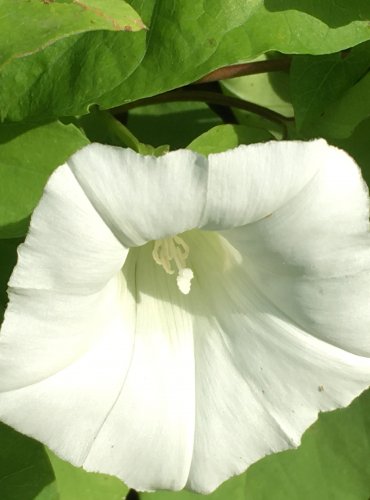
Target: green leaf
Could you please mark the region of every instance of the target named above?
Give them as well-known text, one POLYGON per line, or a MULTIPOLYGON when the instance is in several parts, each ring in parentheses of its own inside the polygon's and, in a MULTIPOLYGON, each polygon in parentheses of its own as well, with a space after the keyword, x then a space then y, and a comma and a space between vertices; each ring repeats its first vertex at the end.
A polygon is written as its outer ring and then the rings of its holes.
POLYGON ((92 142, 97 142, 114 146, 127 147, 139 152, 141 144, 131 131, 116 119, 108 112, 97 109, 92 109, 90 113, 81 117, 76 120, 76 124, 81 127, 88 138, 92 142))
MULTIPOLYGON (((185 490, 178 492, 170 492, 164 491, 153 493, 140 493, 140 500, 254 500, 253 498, 248 496, 245 487, 245 475, 239 476, 229 480, 224 483, 214 492, 205 496, 205 495, 193 493, 185 490)), ((275 498, 271 496, 271 500, 275 500, 275 498)), ((268 496, 265 500, 269 500, 268 496)))
MULTIPOLYGON (((27 57, 15 58, 3 68, 0 74, 0 108, 2 118, 14 121, 25 119, 41 120, 50 117, 85 114, 91 104, 98 104, 103 108, 108 108, 184 85, 219 67, 250 60, 267 51, 276 50, 285 53, 319 54, 336 52, 370 39, 369 25, 370 7, 368 0, 343 1, 331 0, 316 2, 309 0, 255 0, 248 2, 241 0, 207 0, 203 2, 179 2, 175 0, 132 0, 132 5, 142 16, 150 30, 133 33, 99 31, 74 35, 45 44, 43 50, 32 52, 27 57)), ((49 10, 50 4, 40 6, 49 10)))
POLYGON ((76 468, 67 462, 63 461, 50 451, 48 453, 55 474, 57 487, 59 494, 59 500, 122 500, 128 492, 128 487, 118 479, 114 477, 106 475, 93 473, 89 473, 80 468, 76 468))
MULTIPOLYGON (((370 391, 367 391, 347 408, 321 414, 318 421, 304 434, 301 446, 296 450, 292 450, 269 456, 250 467, 247 472, 224 483, 213 493, 207 496, 207 500, 223 500, 227 499, 240 500, 326 500, 330 499, 341 500, 368 500, 370 489, 370 391)), ((202 500, 204 496, 184 491, 179 493, 169 492, 147 493, 140 494, 141 500, 202 500)))
POLYGON ((130 130, 117 119, 108 112, 96 109, 87 115, 81 117, 75 121, 84 131, 90 141, 117 146, 130 148, 139 153, 145 155, 149 155, 160 156, 169 151, 169 145, 161 145, 157 147, 147 144, 141 143, 130 130))
POLYGON ((298 131, 308 126, 322 115, 327 107, 338 99, 367 72, 370 66, 370 43, 366 42, 352 49, 349 54, 334 54, 322 56, 297 56, 293 58, 290 74, 291 93, 295 112, 296 123, 298 131))
POLYGON ((316 134, 325 137, 344 138, 349 137, 358 124, 370 116, 370 73, 367 73, 362 79, 348 90, 340 99, 329 106, 315 126, 316 134))
POLYGON ((65 161, 74 152, 88 143, 86 137, 73 125, 64 125, 58 122, 31 128, 24 125, 13 124, 0 126, 0 198, 1 202, 0 211, 0 238, 12 238, 24 235, 28 227, 29 217, 36 205, 42 193, 43 188, 48 178, 54 169, 65 161))
MULTIPOLYGON (((78 74, 78 83, 89 77, 88 87, 95 86, 97 81, 91 77, 93 65, 88 76, 81 72, 80 61, 93 60, 96 54, 79 52, 78 40, 81 34, 88 33, 94 41, 94 33, 99 38, 98 30, 119 32, 131 36, 128 32, 140 30, 145 27, 135 10, 127 3, 122 0, 2 0, 0 4, 0 79, 2 91, 0 101, 0 119, 5 119, 12 104, 10 100, 18 100, 19 113, 27 115, 34 99, 44 106, 43 118, 37 117, 37 121, 45 121, 44 117, 56 116, 59 114, 46 111, 51 102, 50 98, 55 89, 58 95, 57 100, 63 100, 70 92, 71 78, 78 74), (65 52, 70 47, 76 47, 74 51, 66 66, 65 52), (59 82, 56 89, 51 87, 53 78, 59 82), (14 78, 13 93, 9 78, 14 78), (47 94, 46 100, 42 98, 43 93, 47 94), (60 50, 54 51, 57 45, 60 50), (42 93, 36 98, 38 92, 42 93)), ((101 71, 106 71, 112 61, 108 60, 100 66, 101 71)), ((87 90, 84 86, 80 89, 79 96, 80 100, 87 90)), ((100 55, 105 56, 104 49, 100 48, 100 55)), ((89 46, 90 51, 95 47, 89 46)), ((37 115, 41 114, 38 110, 37 115)))
MULTIPOLYGON (((222 81, 222 86, 229 94, 265 107, 269 109, 277 112, 287 117, 292 117, 294 112, 291 102, 291 98, 289 90, 289 74, 283 71, 277 71, 279 72, 265 73, 245 76, 222 81)), ((256 59, 257 61, 266 60, 267 56, 263 56, 256 59)))
POLYGON ((200 102, 173 102, 153 105, 137 108, 129 111, 128 115, 127 124, 131 131, 144 142, 158 146, 167 142, 172 149, 184 148, 192 140, 212 127, 222 123, 221 119, 205 104, 200 102))
POLYGON ((51 0, 2 0, 0 4, 0 69, 18 60, 29 57, 55 42, 79 33, 98 30, 129 31, 136 31, 144 28, 142 21, 132 7, 122 0, 61 0, 57 1, 51 0))
POLYGON ((1 500, 60 500, 54 482, 54 474, 47 456, 42 445, 28 437, 18 433, 4 424, 0 424, 0 496, 1 500))
MULTIPOLYGON (((283 71, 266 73, 245 76, 223 81, 222 84, 225 94, 238 97, 239 98, 259 105, 276 112, 286 117, 292 117, 294 113, 291 101, 289 89, 289 74, 283 71)), ((233 109, 234 114, 240 123, 247 126, 260 128, 272 132, 277 138, 281 138, 285 132, 282 126, 262 116, 253 113, 238 109, 233 109)), ((256 60, 266 60, 267 56, 261 56, 256 60)))
POLYGON ((206 155, 225 151, 234 148, 241 144, 250 144, 260 142, 266 142, 275 138, 267 131, 257 128, 249 127, 241 125, 229 125, 221 125, 214 127, 191 142, 187 147, 190 150, 206 155))

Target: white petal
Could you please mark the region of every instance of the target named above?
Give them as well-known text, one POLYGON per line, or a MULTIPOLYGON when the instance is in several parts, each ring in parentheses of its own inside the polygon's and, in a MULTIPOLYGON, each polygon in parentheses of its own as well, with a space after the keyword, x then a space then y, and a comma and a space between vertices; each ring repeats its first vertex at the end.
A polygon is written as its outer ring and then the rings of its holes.
POLYGON ((9 304, 6 311, 0 338, 0 391, 6 391, 36 383, 51 376, 76 361, 91 349, 101 337, 105 335, 107 327, 116 316, 117 304, 121 304, 120 296, 121 290, 120 280, 118 276, 109 282, 103 290, 94 294, 77 296, 41 290, 16 289, 11 291, 9 304))
POLYGON ((102 289, 123 265, 127 251, 117 240, 90 203, 68 166, 64 165, 55 171, 48 182, 41 200, 32 217, 30 229, 24 244, 20 246, 18 263, 11 277, 9 285, 13 287, 51 290, 74 294, 94 293, 102 289))
POLYGON ((194 258, 191 264, 195 277, 191 293, 194 301, 205 301, 202 314, 196 314, 194 329, 196 380, 196 423, 193 459, 187 487, 207 494, 230 476, 244 471, 248 466, 267 454, 296 446, 300 443, 301 436, 308 426, 316 420, 318 412, 346 405, 370 384, 370 359, 354 355, 320 340, 293 324, 287 316, 258 291, 248 274, 241 257, 226 242, 222 245, 211 235, 194 232, 186 238, 190 248, 196 247, 202 258, 194 258))
MULTIPOLYGON (((165 488, 182 489, 188 477, 193 447, 195 414, 193 337, 192 332, 192 317, 185 309, 183 302, 184 295, 177 288, 175 276, 169 276, 152 260, 152 245, 130 250, 124 269, 125 278, 119 300, 112 300, 108 318, 101 326, 101 335, 90 347, 89 351, 63 370, 32 385, 0 394, 0 418, 21 431, 40 440, 65 459, 91 470, 117 475, 130 486, 142 490, 165 488)), ((35 349, 35 331, 24 351, 35 349)), ((7 375, 11 368, 0 365, 1 374, 7 375)), ((68 330, 74 325, 66 325, 66 334, 74 334, 68 330)), ((52 332, 54 343, 58 337, 52 332)), ((46 319, 44 328, 51 323, 46 319)), ((43 344, 48 348, 47 339, 43 344)))
POLYGON ((198 226, 205 202, 207 183, 207 162, 205 158, 190 151, 182 150, 171 152, 158 158, 140 155, 128 149, 96 144, 91 144, 73 155, 68 162, 86 194, 98 212, 123 244, 127 246, 138 246, 150 241, 174 235, 198 226))
POLYGON ((370 316, 369 304, 370 274, 369 237, 364 237, 362 241, 354 238, 340 241, 318 240, 311 245, 311 266, 306 258, 308 252, 297 253, 295 261, 290 263, 284 253, 274 254, 275 249, 261 243, 251 250, 252 245, 246 245, 244 252, 246 264, 250 270, 250 275, 255 285, 269 300, 295 323, 312 335, 354 353, 362 355, 370 355, 370 340, 369 336, 370 316), (269 265, 265 264, 271 251, 269 265))
MULTIPOLYGON (((100 336, 77 358, 67 366, 49 375, 44 370, 44 378, 17 389, 0 393, 0 419, 18 430, 39 440, 46 444, 60 456, 76 465, 81 465, 86 458, 101 428, 104 424, 122 388, 131 362, 134 340, 135 316, 135 301, 129 290, 120 286, 118 290, 121 300, 111 300, 107 303, 97 304, 101 315, 105 305, 110 313, 104 324, 98 325, 100 336)), ((57 333, 61 339, 56 335, 50 339, 38 342, 38 336, 34 340, 35 331, 28 339, 24 336, 25 346, 17 345, 19 352, 13 352, 14 361, 27 361, 37 368, 38 361, 45 370, 45 364, 53 361, 60 348, 64 354, 71 342, 70 336, 74 334, 74 327, 67 324, 61 332, 50 331, 50 335, 57 333), (49 352, 52 340, 55 344, 55 353, 49 352), (45 349, 44 357, 39 351, 39 347, 45 349)), ((19 375, 27 367, 6 365, 6 360, 1 359, 0 374, 11 381, 12 374, 19 381, 19 375)), ((45 325, 39 324, 40 332, 47 333, 53 324, 45 317, 45 325)), ((121 430, 117 428, 117 439, 121 434, 121 430)), ((90 321, 98 319, 95 315, 90 321)))
POLYGON ((241 252, 250 275, 256 287, 293 321, 311 334, 354 353, 370 355, 370 340, 369 336, 370 312, 368 297, 370 282, 370 236, 368 232, 368 196, 357 166, 345 153, 334 148, 328 148, 322 153, 326 160, 310 183, 293 198, 268 217, 250 225, 222 233, 241 252))

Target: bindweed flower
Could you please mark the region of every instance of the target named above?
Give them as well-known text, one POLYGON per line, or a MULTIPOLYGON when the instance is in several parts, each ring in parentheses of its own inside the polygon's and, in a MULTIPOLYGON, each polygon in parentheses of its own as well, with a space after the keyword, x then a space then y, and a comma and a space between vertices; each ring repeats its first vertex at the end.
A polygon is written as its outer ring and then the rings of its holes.
POLYGON ((1 332, 0 351, 0 419, 20 431, 43 442, 63 458, 86 469, 116 475, 138 490, 190 488, 205 493, 267 454, 299 445, 302 433, 316 420, 318 413, 347 405, 370 384, 370 265, 368 193, 355 162, 345 153, 320 140, 309 142, 275 142, 245 146, 207 158, 183 149, 157 158, 139 155, 127 149, 94 144, 84 147, 53 173, 32 218, 31 226, 9 284, 9 302, 1 332))

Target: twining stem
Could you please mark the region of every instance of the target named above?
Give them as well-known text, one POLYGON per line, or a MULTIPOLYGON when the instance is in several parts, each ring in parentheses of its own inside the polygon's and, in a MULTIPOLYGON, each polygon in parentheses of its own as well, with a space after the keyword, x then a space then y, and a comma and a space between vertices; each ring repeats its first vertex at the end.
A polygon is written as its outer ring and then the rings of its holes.
MULTIPOLYGON (((294 117, 287 117, 279 113, 257 104, 235 97, 225 95, 221 93, 202 90, 188 90, 183 88, 167 92, 157 95, 137 100, 110 110, 114 115, 119 115, 124 113, 131 109, 154 104, 183 101, 198 101, 225 107, 241 109, 258 115, 278 124, 283 127, 284 131, 283 135, 286 136, 287 132, 287 122, 294 121, 294 117)), ((289 70, 291 62, 291 57, 283 57, 281 58, 262 61, 258 61, 230 66, 220 68, 206 75, 194 83, 199 84, 208 83, 239 76, 256 74, 265 72, 280 71, 285 71, 289 70)))
POLYGON ((237 108, 254 113, 274 122, 286 127, 286 122, 294 119, 286 116, 254 103, 235 97, 229 96, 214 92, 198 90, 174 90, 150 97, 137 100, 118 107, 111 110, 114 115, 118 115, 135 108, 155 104, 171 102, 186 101, 198 101, 223 106, 237 108))
POLYGON ((228 66, 217 69, 204 76, 195 82, 193 83, 205 83, 238 77, 268 72, 283 71, 288 71, 291 64, 291 57, 282 57, 282 58, 252 62, 228 66))

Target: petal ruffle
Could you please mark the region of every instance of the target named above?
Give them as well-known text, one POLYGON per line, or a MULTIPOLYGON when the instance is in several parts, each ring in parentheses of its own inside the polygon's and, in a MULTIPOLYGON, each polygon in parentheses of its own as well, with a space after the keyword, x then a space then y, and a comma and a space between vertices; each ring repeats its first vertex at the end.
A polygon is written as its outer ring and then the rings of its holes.
POLYGON ((173 151, 161 157, 143 156, 127 149, 97 144, 91 144, 78 152, 68 160, 68 164, 92 203, 108 226, 125 246, 139 246, 149 241, 168 237, 198 226, 205 203, 207 184, 207 158, 186 150, 173 151))
MULTIPOLYGON (((297 141, 285 142, 273 141, 268 143, 243 146, 222 153, 209 155, 209 176, 206 206, 202 218, 202 228, 209 230, 217 230, 228 229, 251 223, 269 215, 282 206, 301 191, 331 159, 327 154, 331 149, 323 139, 309 142, 301 142, 297 141)), ((340 153, 349 159, 345 152, 340 153)))

